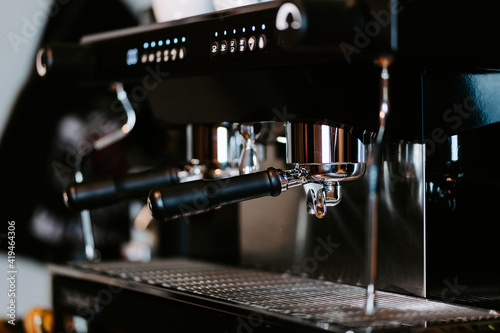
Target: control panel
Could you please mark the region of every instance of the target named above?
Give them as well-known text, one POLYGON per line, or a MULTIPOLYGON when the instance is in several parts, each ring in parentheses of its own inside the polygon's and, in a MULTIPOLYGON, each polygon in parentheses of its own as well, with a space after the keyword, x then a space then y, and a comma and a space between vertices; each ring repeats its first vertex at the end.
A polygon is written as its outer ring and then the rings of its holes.
POLYGON ((343 32, 351 33, 355 31, 350 19, 340 20, 350 16, 344 14, 349 8, 345 6, 343 1, 291 1, 285 0, 265 2, 236 8, 226 11, 206 14, 185 19, 85 36, 78 45, 48 47, 40 51, 37 57, 37 66, 40 76, 79 77, 103 80, 140 80, 151 71, 158 73, 166 73, 170 76, 194 75, 219 71, 242 70, 262 67, 283 66, 301 63, 317 62, 324 59, 329 60, 343 56, 336 43, 345 39, 343 32), (311 20, 310 15, 317 16, 316 20, 311 20), (330 19, 333 14, 337 15, 336 19, 330 19), (332 21, 336 27, 328 26, 332 21))
POLYGON ((148 41, 144 41, 140 47, 128 49, 126 55, 126 63, 129 67, 140 63, 144 64, 151 63, 165 63, 181 61, 185 59, 187 55, 187 36, 176 36, 170 38, 150 40, 148 41))
POLYGON ((235 27, 229 27, 211 32, 210 54, 212 59, 230 57, 240 55, 256 53, 266 50, 268 43, 270 29, 269 24, 263 23, 251 24, 235 27))

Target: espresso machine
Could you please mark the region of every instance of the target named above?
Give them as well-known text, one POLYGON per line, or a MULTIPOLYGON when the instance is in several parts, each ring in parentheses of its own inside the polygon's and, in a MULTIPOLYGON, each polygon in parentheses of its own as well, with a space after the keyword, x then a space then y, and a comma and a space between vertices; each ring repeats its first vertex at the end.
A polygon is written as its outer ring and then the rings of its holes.
MULTIPOLYGON (((221 329, 228 332, 342 332, 499 331, 500 284, 494 272, 497 226, 495 204, 500 183, 497 174, 478 168, 496 163, 494 137, 500 117, 495 90, 500 82, 494 20, 500 9, 495 2, 460 1, 452 4, 410 1, 280 0, 256 4, 164 23, 85 36, 78 45, 48 45, 39 50, 36 60, 38 73, 45 80, 75 80, 113 84, 124 111, 133 118, 133 100, 144 90, 155 118, 184 129, 185 165, 103 181, 89 181, 76 169, 75 180, 63 194, 68 207, 81 211, 87 261, 52 267, 54 311, 58 330, 128 332, 150 330, 221 329), (155 221, 162 225, 181 225, 159 235, 172 243, 189 241, 188 250, 162 254, 148 262, 96 260, 89 209, 132 197, 141 198, 155 221)), ((133 130, 127 121, 107 145, 133 130)))

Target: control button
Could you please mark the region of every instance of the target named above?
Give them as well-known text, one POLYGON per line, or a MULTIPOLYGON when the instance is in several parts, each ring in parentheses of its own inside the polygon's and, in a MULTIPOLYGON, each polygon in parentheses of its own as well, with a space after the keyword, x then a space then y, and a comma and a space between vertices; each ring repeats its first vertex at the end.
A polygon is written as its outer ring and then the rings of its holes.
POLYGON ((170 53, 169 49, 165 49, 167 50, 164 50, 163 55, 163 60, 164 62, 168 62, 169 61, 169 57, 170 53))
POLYGON ((179 53, 178 56, 180 60, 183 60, 185 58, 186 54, 186 49, 184 46, 179 49, 179 53))
POLYGON ((139 60, 138 57, 139 52, 137 48, 133 48, 135 49, 130 49, 127 51, 126 64, 130 66, 133 65, 137 64, 138 60, 139 60))
POLYGON ((220 51, 221 55, 225 55, 227 53, 228 49, 228 42, 226 40, 222 40, 224 41, 221 41, 220 46, 220 51))
POLYGON ((162 58, 162 54, 161 50, 158 50, 156 53, 156 62, 159 63, 161 62, 162 58))
POLYGON ((295 4, 289 2, 282 5, 278 11, 276 18, 276 27, 279 31, 283 31, 289 29, 290 27, 295 30, 299 30, 302 26, 302 15, 299 9, 295 4))
POLYGON ((175 48, 173 48, 170 52, 171 59, 172 61, 176 61, 178 54, 178 50, 175 48))
POLYGON ((142 53, 141 59, 141 63, 146 63, 148 59, 148 54, 144 53, 143 55, 142 53))
POLYGON ((211 46, 211 52, 212 56, 216 56, 218 54, 219 50, 219 43, 216 41, 214 41, 211 46))
POLYGON ((151 62, 153 62, 155 58, 155 54, 154 53, 150 53, 148 57, 148 61, 151 62))
POLYGON ((261 34, 259 37, 258 42, 258 48, 262 50, 263 49, 266 47, 267 43, 267 38, 265 34, 261 34))
POLYGON ((239 40, 238 44, 238 48, 239 52, 241 52, 242 53, 246 51, 247 43, 247 41, 245 37, 241 37, 239 40))
POLYGON ((255 36, 251 36, 250 38, 249 36, 248 43, 248 47, 250 51, 254 51, 256 46, 256 38, 255 36))
POLYGON ((236 53, 237 47, 237 43, 236 39, 231 39, 229 43, 229 52, 232 54, 236 53))

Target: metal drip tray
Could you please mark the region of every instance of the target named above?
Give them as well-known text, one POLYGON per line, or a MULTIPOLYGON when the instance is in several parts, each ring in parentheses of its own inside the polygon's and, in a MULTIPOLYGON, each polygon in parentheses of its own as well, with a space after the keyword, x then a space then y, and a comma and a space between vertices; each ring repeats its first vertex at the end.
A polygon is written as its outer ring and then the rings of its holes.
POLYGON ((377 292, 377 313, 373 316, 364 315, 365 293, 364 288, 285 274, 179 259, 170 259, 145 263, 133 263, 115 262, 94 264, 73 262, 72 266, 85 275, 106 276, 128 287, 158 295, 164 290, 211 301, 262 313, 270 317, 278 317, 283 320, 327 330, 348 329, 383 329, 420 328, 446 324, 469 323, 478 323, 500 319, 500 314, 491 310, 453 305, 419 298, 381 291, 377 292))

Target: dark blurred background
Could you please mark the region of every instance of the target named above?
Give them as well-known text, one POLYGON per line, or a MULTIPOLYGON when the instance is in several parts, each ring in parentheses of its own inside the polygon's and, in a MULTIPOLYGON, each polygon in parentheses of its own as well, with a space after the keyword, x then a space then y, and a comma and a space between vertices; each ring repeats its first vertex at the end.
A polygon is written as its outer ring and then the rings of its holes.
MULTIPOLYGON (((0 230, 0 251, 6 255, 0 266, 7 271, 6 242, 8 221, 16 221, 15 253, 18 270, 18 317, 22 316, 32 306, 50 306, 50 284, 47 264, 83 258, 83 242, 79 214, 66 208, 62 199, 63 188, 74 179, 74 171, 81 163, 86 179, 95 179, 114 174, 122 174, 151 165, 148 156, 159 156, 156 149, 162 149, 165 134, 159 134, 158 145, 146 144, 143 134, 146 126, 149 138, 156 136, 156 124, 149 115, 147 103, 143 100, 136 103, 139 121, 133 133, 124 141, 85 158, 90 151, 92 142, 123 125, 123 111, 116 102, 116 95, 109 86, 97 84, 88 85, 72 82, 48 83, 38 77, 35 70, 35 55, 40 46, 54 41, 76 43, 85 35, 155 22, 150 1, 91 0, 17 1, 3 1, 0 22, 1 39, 0 50, 2 62, 0 66, 2 97, 0 101, 0 222, 3 226, 0 230)), ((118 204, 106 209, 92 212, 97 244, 104 257, 118 258, 120 246, 129 239, 130 230, 128 208, 123 204, 118 204)), ((0 288, 8 290, 4 283, 3 278, 0 288)))

